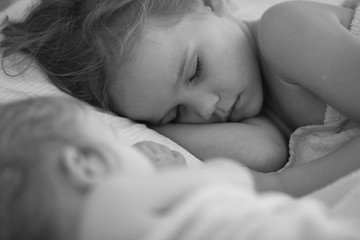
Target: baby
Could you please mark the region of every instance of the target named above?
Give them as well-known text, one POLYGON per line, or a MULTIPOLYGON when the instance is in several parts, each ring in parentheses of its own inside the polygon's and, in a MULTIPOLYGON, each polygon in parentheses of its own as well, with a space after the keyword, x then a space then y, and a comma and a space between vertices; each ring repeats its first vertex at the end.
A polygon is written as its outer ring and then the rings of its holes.
MULTIPOLYGON (((320 203, 310 200, 296 200, 280 194, 257 195, 254 189, 252 178, 247 170, 234 162, 225 159, 209 161, 204 167, 192 170, 182 167, 164 168, 164 162, 160 164, 164 171, 155 171, 154 165, 148 158, 133 147, 120 143, 112 132, 99 121, 86 106, 78 102, 61 98, 40 98, 13 103, 0 108, 0 236, 2 240, 18 239, 93 240, 143 239, 148 240, 183 239, 189 240, 196 239, 222 240, 231 239, 264 239, 268 240, 291 239, 327 239, 331 240, 348 239, 356 239, 357 233, 347 223, 328 216, 326 210, 320 203), (280 221, 286 222, 286 227, 274 226, 280 221), (299 232, 308 233, 302 236, 299 232)), ((184 165, 179 155, 159 145, 144 143, 137 148, 145 149, 145 153, 154 152, 156 157, 163 154, 176 165, 184 165)))

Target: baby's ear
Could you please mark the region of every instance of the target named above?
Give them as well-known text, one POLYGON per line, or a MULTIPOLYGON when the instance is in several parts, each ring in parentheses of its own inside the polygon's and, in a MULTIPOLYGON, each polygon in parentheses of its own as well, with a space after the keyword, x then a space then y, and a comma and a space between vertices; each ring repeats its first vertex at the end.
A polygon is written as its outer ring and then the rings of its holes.
POLYGON ((229 11, 229 5, 227 1, 228 0, 199 0, 202 1, 202 4, 211 9, 215 14, 219 16, 223 16, 227 14, 229 11))
POLYGON ((62 164, 65 169, 66 173, 72 182, 75 186, 82 187, 88 187, 92 186, 100 181, 109 174, 110 168, 108 163, 105 158, 96 148, 86 147, 83 148, 70 146, 65 149, 62 154, 61 158, 62 164))

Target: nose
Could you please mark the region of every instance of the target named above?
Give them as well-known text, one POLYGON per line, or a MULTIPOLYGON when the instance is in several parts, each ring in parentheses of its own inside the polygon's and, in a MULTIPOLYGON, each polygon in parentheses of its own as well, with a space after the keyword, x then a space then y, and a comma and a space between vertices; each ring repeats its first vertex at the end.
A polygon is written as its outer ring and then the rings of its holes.
POLYGON ((214 114, 216 110, 216 107, 220 99, 218 95, 210 92, 195 92, 192 97, 188 98, 189 102, 189 104, 194 111, 203 119, 206 120, 210 120, 214 114))

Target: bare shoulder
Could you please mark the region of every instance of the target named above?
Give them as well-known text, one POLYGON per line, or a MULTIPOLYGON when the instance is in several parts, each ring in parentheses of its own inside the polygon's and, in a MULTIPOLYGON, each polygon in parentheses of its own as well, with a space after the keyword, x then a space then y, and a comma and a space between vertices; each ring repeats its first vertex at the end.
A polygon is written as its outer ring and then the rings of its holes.
POLYGON ((346 7, 338 5, 328 4, 310 1, 287 1, 275 5, 266 10, 262 17, 260 21, 261 25, 260 33, 264 30, 268 30, 267 28, 275 23, 282 27, 286 27, 288 23, 289 24, 308 24, 315 25, 322 22, 333 21, 340 22, 340 25, 347 26, 351 20, 353 13, 353 9, 346 7))
POLYGON ((355 103, 360 102, 360 95, 358 95, 360 70, 358 66, 360 62, 360 37, 350 32, 349 27, 354 15, 354 10, 349 8, 307 1, 292 1, 279 4, 267 10, 260 21, 258 31, 258 39, 261 55, 273 71, 284 79, 301 87, 310 92, 326 103, 331 105, 348 117, 360 121, 360 114, 355 103))
POLYGON ((346 35, 350 35, 348 28, 353 15, 353 10, 344 7, 308 1, 291 1, 278 4, 268 9, 264 14, 259 24, 258 33, 259 46, 264 57, 278 73, 288 78, 296 83, 297 77, 296 69, 305 63, 311 63, 311 65, 321 63, 323 59, 318 59, 325 57, 321 53, 331 52, 330 49, 334 49, 337 44, 341 44, 341 39, 346 35))

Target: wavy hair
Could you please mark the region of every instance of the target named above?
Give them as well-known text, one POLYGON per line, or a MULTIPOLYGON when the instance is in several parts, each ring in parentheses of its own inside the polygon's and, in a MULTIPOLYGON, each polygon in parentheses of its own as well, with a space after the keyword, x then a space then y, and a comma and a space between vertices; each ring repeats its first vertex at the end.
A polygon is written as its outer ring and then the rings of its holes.
POLYGON ((34 7, 24 21, 18 22, 11 22, 8 18, 2 31, 5 38, 0 44, 4 51, 3 68, 5 59, 15 53, 20 53, 24 54, 37 62, 57 87, 75 97, 96 106, 112 111, 116 111, 109 92, 112 81, 121 81, 119 71, 127 60, 140 37, 143 29, 148 19, 169 19, 180 18, 190 11, 194 0, 43 0, 34 7))

